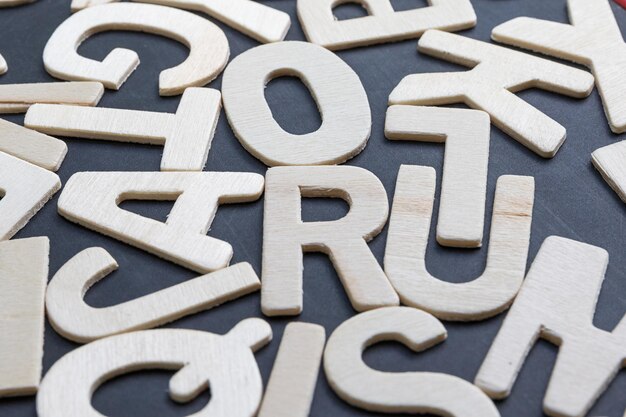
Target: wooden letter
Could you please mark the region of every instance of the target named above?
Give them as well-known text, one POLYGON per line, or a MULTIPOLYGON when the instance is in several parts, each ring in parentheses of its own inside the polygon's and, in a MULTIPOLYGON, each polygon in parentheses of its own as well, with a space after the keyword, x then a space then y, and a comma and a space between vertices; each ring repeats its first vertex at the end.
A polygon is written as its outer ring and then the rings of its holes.
POLYGON ((325 344, 325 331, 323 327, 318 325, 305 323, 289 323, 286 328, 283 337, 268 384, 258 417, 308 417, 309 415, 325 344))
POLYGON ((608 253, 601 248, 563 238, 553 236, 546 239, 535 259, 517 298, 506 318, 476 378, 476 384, 493 398, 503 398, 508 396, 528 353, 537 340, 541 338, 561 347, 543 403, 545 413, 552 416, 567 417, 584 416, 626 362, 626 319, 623 318, 612 333, 597 328, 592 324, 595 308, 608 262, 608 253))
POLYGON ((388 206, 386 193, 380 181, 370 172, 361 168, 349 166, 328 167, 280 167, 269 169, 266 176, 267 183, 265 199, 262 280, 262 310, 267 315, 298 315, 303 309, 302 281, 303 265, 303 252, 322 252, 329 255, 356 311, 363 311, 398 304, 398 297, 366 243, 380 233, 388 218, 388 206), (341 198, 350 204, 350 211, 344 218, 333 221, 304 223, 301 219, 301 197, 324 197, 341 198))
POLYGON ((189 57, 181 64, 160 73, 159 88, 160 94, 165 96, 181 94, 188 86, 202 86, 210 82, 222 71, 228 60, 229 48, 227 39, 223 31, 210 21, 188 12, 167 7, 154 5, 121 3, 105 5, 80 11, 69 18, 58 27, 49 40, 44 50, 43 59, 47 71, 57 78, 69 80, 90 80, 102 82, 106 88, 118 89, 139 64, 138 55, 133 51, 120 48, 115 49, 101 62, 80 56, 76 51, 80 44, 90 36, 100 32, 112 30, 127 30, 147 32, 170 37, 181 42, 191 49, 189 57))
POLYGON ((622 200, 626 203, 626 140, 598 149, 592 153, 592 161, 594 165, 611 188, 619 195, 622 200))
POLYGON ((626 66, 626 46, 608 0, 568 0, 569 14, 572 25, 525 17, 516 18, 493 28, 492 38, 497 41, 572 61, 589 67, 595 76, 598 89, 602 98, 605 110, 611 129, 616 133, 626 132, 626 84, 623 79, 626 66))
POLYGON ((31 105, 37 103, 60 104, 71 104, 87 106, 96 106, 100 100, 104 92, 104 88, 102 84, 98 82, 54 82, 52 83, 10 84, 0 85, 0 113, 21 113, 26 112, 31 105))
POLYGON ((245 202, 257 200, 263 192, 264 179, 261 175, 249 173, 219 172, 179 173, 141 172, 83 172, 72 175, 58 200, 58 212, 69 220, 101 233, 112 237, 200 273, 207 273, 227 266, 232 256, 232 247, 226 242, 206 236, 219 204, 245 202), (118 203, 131 199, 176 201, 167 221, 163 223, 119 208, 118 203))
POLYGON ((74 350, 55 363, 43 379, 37 398, 37 412, 39 417, 103 417, 91 404, 91 397, 101 384, 114 377, 143 369, 162 369, 177 370, 170 382, 170 397, 177 402, 188 402, 207 389, 210 383, 211 398, 208 404, 193 417, 252 417, 256 415, 262 396, 262 380, 253 353, 268 343, 272 336, 271 327, 261 319, 247 319, 236 325, 228 334, 221 336, 201 331, 174 329, 148 330, 119 335, 99 340, 74 350))
POLYGON ((85 343, 111 335, 156 327, 189 315, 218 306, 223 303, 251 293, 260 289, 261 284, 250 264, 242 263, 208 274, 146 296, 114 306, 103 308, 94 308, 84 303, 83 298, 90 287, 116 269, 118 265, 106 250, 94 247, 80 252, 60 269, 50 283, 46 296, 46 306, 49 320, 57 332, 69 339, 78 342, 85 343))
POLYGON ((234 59, 226 69, 222 83, 222 90, 224 105, 229 122, 237 138, 249 152, 269 166, 284 165, 328 165, 342 163, 358 154, 365 147, 371 131, 371 114, 367 96, 358 76, 347 64, 334 54, 319 46, 308 43, 291 41, 259 46, 245 52, 234 59), (297 76, 307 85, 317 104, 322 117, 322 124, 317 131, 301 135, 292 134, 283 130, 273 117, 264 92, 266 84, 274 78, 289 75, 297 76))
MULTIPOLYGON (((290 18, 288 14, 251 0, 134 0, 145 3, 150 3, 202 12, 263 43, 283 41, 291 24, 290 18)), ((114 2, 119 0, 72 0, 72 11, 77 11, 90 6, 114 2)))
POLYGON ((0 151, 16 157, 45 169, 57 172, 60 167, 68 151, 67 146, 63 141, 57 139, 10 122, 0 118, 0 151))
POLYGON ((447 335, 445 328, 438 320, 426 312, 406 307, 387 307, 359 314, 340 325, 329 338, 324 357, 324 367, 327 378, 334 391, 346 402, 356 407, 375 412, 388 413, 425 413, 451 417, 498 417, 499 413, 490 399, 471 383, 457 377, 440 373, 419 372, 390 373, 373 370, 363 362, 362 355, 364 350, 374 344, 385 341, 394 341, 399 342, 416 352, 424 351, 446 339, 447 335))
POLYGON ((44 297, 48 276, 49 241, 47 237, 32 238, 0 242, 0 397, 36 394, 41 377, 44 340, 44 297))
POLYGON ((503 176, 498 179, 495 199, 486 269, 480 277, 471 282, 459 284, 442 281, 432 276, 426 269, 425 257, 430 227, 435 188, 435 170, 429 167, 402 165, 399 171, 390 222, 384 263, 387 275, 400 297, 403 304, 423 309, 442 319, 466 321, 478 320, 494 316, 508 307, 521 286, 525 271, 530 237, 534 196, 534 181, 532 177, 516 176, 503 176))
POLYGON ((9 239, 25 226, 28 222, 62 186, 59 177, 55 174, 2 152, 0 152, 0 220, 0 241, 9 239))
POLYGON ((460 109, 406 106, 396 105, 388 108, 385 126, 385 136, 392 140, 408 140, 438 142, 446 142, 441 197, 437 227, 437 240, 441 245, 456 247, 480 247, 482 243, 484 220, 490 136, 490 122, 488 114, 481 111, 460 109))
POLYGON ((346 2, 339 0, 298 0, 297 7, 298 15, 308 40, 332 50, 337 50, 380 43, 397 41, 420 37, 427 29, 458 30, 467 29, 476 26, 476 16, 473 8, 469 0, 429 0, 429 7, 395 12, 390 0, 357 0, 368 12, 370 16, 338 21, 333 14, 333 7, 346 2))
POLYGON ((565 128, 537 109, 516 96, 515 92, 534 87, 580 98, 588 96, 593 88, 594 77, 587 72, 520 52, 461 36, 430 29, 419 41, 419 51, 442 59, 473 68, 471 71, 409 75, 402 80, 389 97, 390 104, 404 104, 437 105, 463 102, 470 107, 486 111, 495 125, 525 146, 543 157, 549 158, 554 156, 567 136, 565 128))
POLYGON ((25 126, 49 134, 64 136, 165 145, 161 165, 161 171, 202 171, 206 162, 217 123, 221 106, 221 96, 218 90, 203 88, 188 88, 183 94, 177 113, 173 114, 130 110, 60 105, 36 104, 28 112, 25 118, 25 126))

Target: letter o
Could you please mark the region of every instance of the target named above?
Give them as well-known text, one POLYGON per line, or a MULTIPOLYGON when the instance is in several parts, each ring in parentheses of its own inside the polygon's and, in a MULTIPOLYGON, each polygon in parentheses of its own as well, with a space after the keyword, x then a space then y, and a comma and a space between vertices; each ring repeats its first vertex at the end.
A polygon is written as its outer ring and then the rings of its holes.
POLYGON ((259 46, 240 55, 232 61, 225 71, 222 84, 223 103, 230 124, 241 144, 253 155, 269 166, 284 165, 328 165, 342 163, 356 155, 365 147, 371 131, 371 113, 366 93, 357 74, 335 54, 322 47, 310 43, 290 41, 259 46), (264 91, 266 84, 273 79, 282 76, 296 76, 307 86, 317 104, 323 122, 317 131, 301 135, 288 133, 277 123, 265 98, 264 91))

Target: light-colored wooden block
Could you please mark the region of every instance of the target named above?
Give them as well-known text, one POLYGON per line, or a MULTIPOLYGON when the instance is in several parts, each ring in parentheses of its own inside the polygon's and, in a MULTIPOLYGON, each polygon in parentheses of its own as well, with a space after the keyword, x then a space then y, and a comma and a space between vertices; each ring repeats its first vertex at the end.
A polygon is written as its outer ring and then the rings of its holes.
POLYGON ((117 90, 137 67, 139 63, 138 55, 132 50, 117 48, 110 52, 102 62, 86 58, 77 53, 77 49, 84 40, 97 33, 113 30, 128 30, 152 33, 172 38, 186 45, 190 50, 188 58, 182 63, 159 74, 159 93, 164 96, 181 94, 187 87, 202 86, 210 82, 220 74, 226 65, 230 52, 227 38, 221 29, 208 20, 185 11, 156 5, 121 3, 103 5, 96 8, 88 8, 73 15, 62 23, 51 36, 44 50, 43 58, 46 69, 50 74, 58 78, 68 80, 86 80, 99 81, 107 88, 117 90))
MULTIPOLYGON (((206 14, 263 43, 278 42, 284 39, 291 25, 291 21, 288 14, 255 1, 247 0, 134 0, 144 3, 156 4, 201 12, 206 14)), ((72 11, 77 11, 87 7, 114 2, 119 0, 72 0, 72 11)))
POLYGON ((28 222, 62 186, 59 177, 55 174, 46 170, 2 152, 0 152, 0 208, 0 241, 9 239, 25 226, 28 222))
POLYGON ((594 326, 593 321, 596 305, 608 263, 608 254, 604 249, 564 238, 553 236, 545 240, 533 263, 516 300, 506 318, 484 361, 476 378, 476 384, 493 398, 504 398, 508 396, 527 355, 539 337, 560 346, 555 366, 543 402, 544 413, 556 417, 584 417, 595 401, 604 391, 620 369, 626 365, 626 318, 622 319, 613 332, 608 332, 594 326))
POLYGON ((481 247, 483 235, 490 137, 490 119, 487 113, 475 110, 395 105, 388 108, 385 125, 385 136, 392 140, 406 140, 430 142, 445 142, 445 150, 441 198, 437 228, 437 240, 441 245, 455 247, 481 247))
POLYGON ((342 20, 336 19, 333 13, 333 7, 346 2, 335 0, 298 0, 297 6, 298 16, 308 40, 332 50, 338 50, 387 42, 397 41, 420 37, 427 29, 438 29, 454 31, 475 27, 477 21, 475 12, 469 0, 428 0, 429 6, 415 9, 395 12, 390 0, 357 0, 368 12, 369 16, 342 20))
POLYGON ((366 93, 357 74, 342 60, 331 52, 319 46, 304 42, 291 41, 259 46, 245 52, 233 59, 224 73, 222 87, 224 106, 230 125, 242 145, 254 156, 270 166, 283 165, 329 165, 342 163, 360 153, 366 145, 371 131, 371 113, 366 93), (270 80, 283 76, 297 76, 308 88, 317 104, 322 120, 320 128, 314 132, 298 135, 284 131, 274 118, 265 97, 265 86, 270 80))
POLYGON ((616 133, 626 132, 626 83, 624 79, 626 64, 626 45, 615 17, 612 12, 609 0, 568 0, 568 8, 571 25, 525 17, 518 17, 493 28, 492 40, 561 58, 587 66, 591 69, 595 77, 598 89, 603 101, 605 112, 612 130, 616 133))
POLYGON ((324 327, 313 324, 296 322, 287 324, 265 393, 258 417, 308 417, 313 399, 315 387, 317 381, 326 339, 324 327))
POLYGON ((163 369, 176 371, 169 384, 170 397, 177 402, 188 402, 207 389, 210 385, 211 399, 205 407, 193 415, 199 417, 252 417, 256 415, 262 396, 262 380, 253 353, 271 341, 272 334, 270 326, 263 320, 253 318, 242 321, 224 336, 194 330, 168 329, 142 331, 114 336, 93 342, 72 351, 54 364, 43 379, 37 398, 37 412, 39 417, 93 417, 102 416, 91 404, 91 397, 97 388, 111 378, 143 369, 163 369))
POLYGON ((104 88, 102 84, 97 82, 55 82, 50 83, 8 84, 0 85, 0 113, 21 113, 26 112, 31 105, 37 103, 60 104, 70 104, 86 106, 96 106, 100 100, 104 92, 104 88))
POLYGON ((44 298, 48 275, 49 241, 47 237, 31 238, 0 242, 0 397, 30 395, 36 393, 41 379, 44 342, 44 298))
POLYGON ((564 141, 567 129, 513 93, 530 88, 538 88, 581 99, 591 93, 594 83, 594 77, 587 72, 528 54, 462 36, 431 29, 423 35, 418 44, 420 52, 464 66, 473 67, 471 71, 418 74, 406 76, 392 92, 389 98, 389 104, 439 105, 463 102, 468 106, 488 112, 493 124, 531 150, 543 157, 549 158, 554 156, 564 141))
POLYGON ((622 200, 626 203, 626 140, 614 144, 597 149, 592 154, 592 160, 593 164, 600 173, 604 179, 615 192, 619 195, 622 200))
POLYGON ((24 123, 27 127, 53 135, 160 145, 165 146, 161 163, 161 171, 202 171, 205 166, 221 108, 221 93, 217 90, 206 88, 188 88, 183 94, 176 114, 106 108, 90 108, 79 106, 36 104, 27 112, 24 123))
POLYGON ((68 261, 56 274, 50 283, 46 296, 46 306, 49 320, 56 331, 65 337, 76 342, 85 343, 116 334, 151 328, 165 324, 191 314, 210 309, 219 305, 259 290, 261 284, 250 264, 242 263, 205 275, 143 297, 117 305, 104 308, 94 308, 85 303, 83 298, 89 288, 113 271, 117 269, 117 263, 105 249, 95 247, 84 250, 68 261))
POLYGON ((176 172, 81 172, 73 175, 67 183, 58 201, 58 210, 61 215, 71 221, 139 248, 160 257, 200 273, 206 273, 226 267, 232 256, 232 247, 226 242, 206 236, 219 204, 247 202, 257 200, 263 192, 264 178, 260 175, 251 173, 219 172, 180 173, 176 172), (161 200, 176 201, 165 223, 121 209, 118 204, 123 201, 132 199, 145 200, 161 200))
POLYGON ((363 311, 391 305, 398 305, 399 298, 366 243, 379 234, 386 223, 388 215, 388 204, 385 189, 376 176, 362 168, 350 166, 334 166, 330 167, 279 167, 269 169, 266 176, 262 278, 262 310, 267 316, 286 315, 299 315, 303 307, 302 275, 303 271, 303 252, 321 252, 329 255, 355 310, 363 311), (301 217, 301 201, 303 197, 341 198, 351 205, 349 213, 341 219, 321 222, 302 222, 301 217))
POLYGON ((387 307, 359 314, 342 323, 333 333, 329 339, 324 355, 324 367, 327 379, 337 395, 349 404, 359 408, 374 412, 387 413, 434 414, 453 417, 498 417, 499 413, 492 401, 474 385, 458 377, 441 373, 425 372, 403 372, 399 373, 383 372, 371 368, 362 360, 363 351, 372 345, 385 341, 396 341, 416 352, 427 350, 446 339, 447 333, 443 325, 435 318, 426 312, 407 307, 387 307))
POLYGON ((49 170, 56 172, 60 167, 67 153, 67 145, 62 141, 46 135, 10 122, 0 118, 0 151, 9 154, 43 168, 49 170))
POLYGON ((481 276, 472 281, 459 284, 440 280, 430 274, 426 267, 426 255, 435 189, 435 170, 430 167, 402 165, 399 171, 389 227, 384 263, 387 276, 398 293, 403 304, 422 309, 441 319, 459 321, 471 321, 484 319, 498 314, 510 305, 521 286, 525 272, 531 229, 534 194, 534 178, 522 176, 501 176, 497 182, 486 267, 481 276))

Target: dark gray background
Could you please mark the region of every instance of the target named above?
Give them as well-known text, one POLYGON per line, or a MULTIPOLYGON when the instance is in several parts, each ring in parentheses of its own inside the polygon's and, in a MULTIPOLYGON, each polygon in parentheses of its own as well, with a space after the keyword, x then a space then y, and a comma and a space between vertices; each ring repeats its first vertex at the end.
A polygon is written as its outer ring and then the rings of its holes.
MULTIPOLYGON (((490 153, 485 245, 479 250, 444 249, 434 242, 434 222, 427 256, 429 271, 439 278, 455 282, 469 281, 480 274, 484 267, 496 178, 504 174, 533 175, 537 182, 529 265, 546 236, 558 235, 600 246, 610 251, 611 259, 594 324, 610 331, 626 311, 626 212, 623 204, 590 164, 590 152, 624 138, 610 133, 597 91, 583 101, 536 90, 521 92, 520 96, 568 128, 568 138, 554 160, 540 158, 494 127, 490 153)), ((369 169, 382 180, 391 200, 400 163, 435 166, 440 179, 444 147, 440 144, 392 142, 383 138, 384 118, 389 93, 405 75, 420 72, 456 70, 460 67, 416 53, 416 39, 403 42, 343 51, 338 54, 359 74, 369 97, 373 118, 372 136, 366 149, 348 163, 369 169)), ((77 252, 92 246, 104 246, 117 260, 121 268, 87 293, 87 301, 94 306, 108 306, 165 288, 195 276, 192 272, 64 220, 56 212, 57 195, 15 238, 46 235, 51 239, 50 277, 77 252)), ((115 47, 127 47, 140 53, 141 65, 118 92, 107 90, 100 106, 175 113, 179 97, 159 98, 157 88, 158 72, 184 61, 188 50, 177 42, 156 36, 129 32, 110 32, 92 37, 80 47, 80 54, 100 60, 115 47)), ((364 358, 374 368, 390 371, 440 371, 472 381, 504 316, 473 324, 445 323, 450 335, 445 343, 418 355, 396 343, 381 344, 368 350, 364 358)), ((69 16, 69 0, 40 0, 31 5, 0 10, 0 51, 8 62, 9 72, 0 77, 2 83, 54 81, 45 71, 41 59, 44 45, 56 27, 69 16)), ((118 378, 105 384, 95 394, 94 405, 102 414, 119 417, 185 416, 202 408, 209 399, 208 392, 184 407, 174 404, 167 395, 168 372, 141 372, 118 378)), ((73 139, 67 141, 70 151, 59 173, 64 184, 75 171, 158 171, 162 147, 73 139)), ((326 255, 305 255, 304 311, 299 320, 323 324, 329 335, 339 324, 354 314, 334 270, 326 255)), ((263 200, 250 204, 221 206, 209 235, 227 240, 234 246, 234 262, 249 261, 260 274, 261 261, 263 200)), ((503 417, 534 417, 542 415, 542 400, 558 348, 542 341, 532 351, 508 400, 497 403, 503 417)), ((488 42, 492 27, 522 14, 567 23, 566 0, 472 0, 478 16, 478 26, 462 34, 488 42)), ((266 95, 277 119, 286 130, 300 134, 317 129, 321 120, 307 89, 296 79, 282 78, 270 83, 266 95)), ((170 326, 224 333, 244 317, 261 316, 258 293, 174 323, 170 326)), ((266 167, 240 147, 222 113, 207 164, 207 170, 266 172, 266 167)), ((334 417, 375 415, 348 406, 332 393, 322 372, 319 378, 311 416, 334 417)), ((591 415, 621 416, 626 406, 626 377, 622 372, 592 410, 591 415)), ((344 215, 348 207, 341 201, 307 199, 303 211, 304 220, 334 219, 344 215)), ((256 355, 265 381, 267 381, 287 319, 271 319, 275 341, 256 355)), ((46 327, 44 370, 66 353, 77 347, 46 327)), ((36 416, 34 397, 0 400, 0 416, 27 417, 36 416)), ((305 40, 295 13, 296 0, 267 0, 265 4, 288 12, 293 18, 287 40, 305 40)), ((128 202, 124 208, 163 220, 172 203, 128 202)), ((233 57, 257 45, 255 41, 217 22, 227 32, 233 57)), ((382 262, 387 229, 370 244, 377 258, 382 262)), ((394 8, 403 9, 426 5, 426 0, 394 0, 394 8)), ((342 6, 336 13, 341 17, 358 16, 360 7, 342 6)), ((626 11, 612 4, 623 33, 626 33, 626 11)), ((24 117, 17 115, 5 119, 21 123, 24 117)), ((220 89, 221 76, 209 86, 220 89)))

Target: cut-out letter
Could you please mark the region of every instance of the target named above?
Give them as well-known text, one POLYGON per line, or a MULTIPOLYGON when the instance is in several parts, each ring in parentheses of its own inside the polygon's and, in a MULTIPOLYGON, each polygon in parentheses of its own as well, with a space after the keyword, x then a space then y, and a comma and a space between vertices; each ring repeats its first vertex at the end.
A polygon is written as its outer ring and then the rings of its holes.
POLYGON ((68 80, 89 80, 102 82, 106 88, 118 89, 139 64, 139 59, 135 51, 119 48, 115 49, 101 62, 80 56, 77 52, 79 45, 90 36, 100 32, 112 30, 127 30, 147 32, 170 37, 184 43, 190 50, 188 58, 179 65, 161 72, 159 79, 159 92, 164 96, 181 94, 187 87, 204 85, 216 78, 226 65, 229 55, 228 40, 221 29, 208 20, 185 11, 157 5, 121 3, 100 6, 83 10, 73 15, 61 24, 52 35, 44 50, 43 58, 46 69, 52 75, 58 78, 68 80))
POLYGON ((397 41, 420 37, 427 29, 456 30, 462 30, 476 26, 476 16, 473 8, 469 0, 429 0, 429 6, 411 10, 395 11, 390 0, 357 0, 353 2, 359 3, 369 12, 369 16, 344 20, 337 20, 333 13, 333 8, 337 5, 347 2, 340 0, 298 0, 297 8, 298 16, 308 40, 332 50, 338 50, 361 46, 397 41))
POLYGON ((62 186, 59 177, 55 174, 46 170, 2 152, 0 153, 0 241, 9 239, 25 226, 28 222, 62 186))
POLYGON ((66 185, 58 201, 58 212, 69 220, 101 233, 112 237, 200 273, 205 273, 226 267, 232 256, 232 247, 226 242, 206 236, 219 204, 246 202, 257 200, 263 192, 264 180, 261 175, 251 173, 217 172, 179 173, 167 172, 81 172, 73 175, 66 185), (176 201, 165 223, 121 209, 117 204, 130 199, 176 201))
POLYGON ((41 132, 60 136, 79 137, 117 141, 165 145, 161 165, 161 171, 202 171, 206 162, 217 123, 221 106, 221 96, 218 90, 206 88, 188 88, 183 94, 176 114, 104 108, 90 108, 78 106, 35 104, 28 112, 25 118, 25 126, 41 132))
POLYGON ((44 298, 48 275, 49 241, 47 237, 31 238, 0 242, 0 397, 28 395, 36 393, 41 377, 44 342, 44 298))
POLYGON ((593 164, 600 173, 604 179, 609 185, 619 196, 626 204, 626 140, 614 144, 597 149, 592 154, 592 160, 593 164))
POLYGON ((380 233, 388 218, 388 204, 385 189, 376 176, 364 169, 350 166, 335 166, 331 167, 280 167, 269 169, 266 176, 267 183, 265 196, 262 283, 262 310, 267 315, 298 315, 303 307, 302 281, 303 277, 303 252, 321 252, 329 255, 355 310, 362 311, 399 304, 398 297, 366 243, 380 233), (349 214, 339 220, 320 222, 302 222, 301 217, 301 197, 322 197, 341 198, 350 204, 349 214))
POLYGON ((521 176, 501 176, 497 183, 486 268, 481 276, 470 282, 460 284, 442 281, 432 276, 426 269, 426 255, 435 189, 435 170, 430 167, 402 165, 399 171, 390 222, 385 258, 385 272, 404 304, 423 309, 442 319, 465 321, 478 320, 494 316, 508 307, 520 288, 525 272, 531 229, 534 194, 534 178, 521 176))
POLYGON ((68 151, 67 145, 62 141, 46 135, 10 122, 0 118, 0 151, 36 165, 42 168, 56 172, 60 167, 68 151))
POLYGON ((616 133, 626 132, 626 82, 624 82, 624 74, 626 66, 626 45, 608 0, 567 0, 571 25, 525 17, 516 18, 493 28, 492 40, 557 57, 588 66, 593 72, 611 129, 616 133))
MULTIPOLYGON (((134 0, 149 3, 202 12, 263 43, 278 42, 284 39, 292 22, 288 14, 255 1, 247 0, 134 0)), ((87 7, 114 2, 119 0, 73 0, 71 5, 72 11, 77 11, 87 7)))
POLYGON ((375 370, 364 363, 362 356, 364 350, 374 344, 385 341, 394 341, 399 342, 416 352, 424 351, 445 340, 447 336, 446 330, 438 320, 426 312, 407 307, 388 307, 362 313, 341 324, 330 337, 324 355, 324 367, 327 378, 335 393, 345 401, 353 406, 370 411, 386 413, 425 413, 451 417, 498 417, 499 413, 491 400, 474 385, 458 377, 441 373, 421 372, 388 373, 375 370))
POLYGON ((482 243, 484 222, 490 135, 490 121, 487 113, 475 110, 395 105, 388 108, 385 126, 385 136, 392 140, 406 140, 436 142, 445 142, 445 151, 439 219, 437 225, 437 240, 441 245, 455 247, 480 247, 482 243))
POLYGON ((286 327, 268 384, 258 417, 308 417, 320 368, 326 338, 324 328, 318 325, 306 323, 290 323, 286 327))
POLYGON ((178 402, 189 402, 210 386, 211 398, 208 404, 192 416, 199 417, 252 417, 256 415, 262 396, 262 380, 253 353, 271 341, 272 333, 269 324, 259 319, 246 319, 235 326, 230 332, 223 336, 201 331, 176 329, 147 330, 114 336, 93 342, 70 352, 54 364, 43 379, 37 398, 37 413, 39 417, 102 417, 101 413, 94 409, 91 403, 92 394, 105 382, 113 377, 144 369, 160 369, 177 370, 169 384, 171 398, 178 402))
POLYGON ((50 283, 46 296, 46 307, 49 320, 57 332, 69 339, 78 342, 85 343, 111 335, 156 327, 194 313, 210 309, 223 303, 251 293, 260 289, 261 284, 250 264, 241 263, 188 281, 143 297, 117 305, 104 308, 93 308, 84 302, 83 297, 90 287, 116 269, 118 265, 108 252, 101 248, 90 248, 81 252, 71 259, 59 270, 50 283))
POLYGON ((516 300, 506 318, 484 361, 476 378, 476 384, 493 398, 504 398, 508 396, 527 355, 539 337, 561 347, 543 403, 544 413, 557 417, 575 417, 584 416, 626 362, 626 317, 622 319, 613 332, 604 331, 593 325, 594 312, 608 263, 608 254, 604 249, 564 238, 553 236, 545 240, 533 263, 516 300))
POLYGON ((566 137, 566 129, 558 123, 513 93, 534 87, 578 98, 586 97, 591 93, 594 83, 594 76, 584 71, 524 53, 462 36, 430 29, 418 42, 420 52, 469 67, 473 67, 472 71, 419 74, 406 76, 392 92, 389 98, 390 104, 440 105, 462 102, 473 108, 487 111, 494 125, 542 157, 550 158, 556 154, 566 137))
POLYGON ((371 113, 366 93, 357 74, 335 54, 319 46, 304 42, 291 41, 259 46, 245 52, 233 59, 224 73, 222 88, 224 106, 230 125, 242 145, 253 155, 269 166, 284 165, 328 165, 342 163, 360 153, 366 145, 371 131, 371 113), (320 111, 322 123, 317 131, 301 135, 292 134, 284 131, 274 118, 265 97, 265 86, 270 80, 283 76, 297 76, 307 85, 320 111))
POLYGON ((101 83, 87 81, 85 82, 64 82, 42 83, 16 84, 10 84, 0 85, 0 113, 21 113, 26 112, 31 105, 36 103, 57 104, 69 104, 87 106, 96 106, 100 100, 105 89, 101 83))

